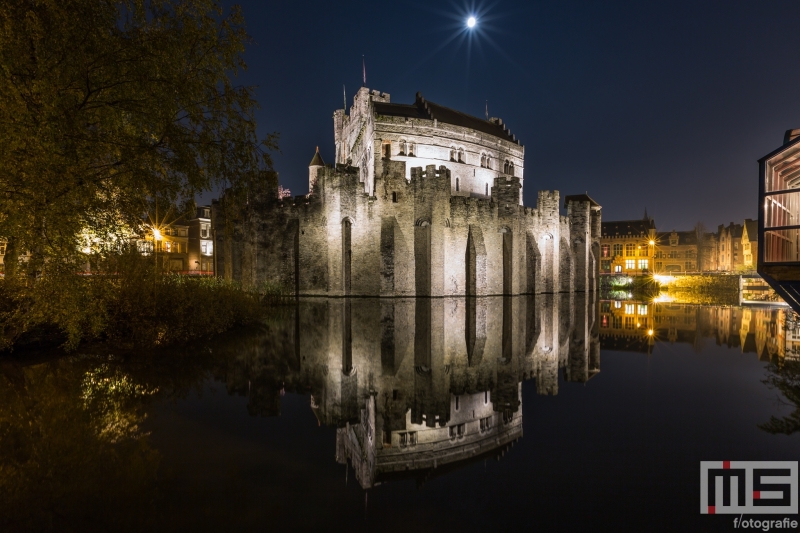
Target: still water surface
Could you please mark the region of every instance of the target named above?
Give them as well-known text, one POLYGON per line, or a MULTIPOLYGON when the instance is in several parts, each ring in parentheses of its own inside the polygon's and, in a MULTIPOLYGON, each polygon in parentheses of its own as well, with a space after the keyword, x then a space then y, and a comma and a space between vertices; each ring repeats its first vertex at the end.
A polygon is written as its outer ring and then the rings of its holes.
POLYGON ((69 356, 38 364, 6 360, 0 368, 0 530, 76 531, 309 531, 313 530, 416 531, 568 531, 610 528, 622 531, 728 531, 733 517, 699 515, 699 461, 704 460, 800 460, 799 408, 786 398, 800 399, 796 330, 784 309, 702 306, 589 299, 579 296, 413 300, 304 300, 281 309, 262 326, 238 331, 180 353, 69 356))

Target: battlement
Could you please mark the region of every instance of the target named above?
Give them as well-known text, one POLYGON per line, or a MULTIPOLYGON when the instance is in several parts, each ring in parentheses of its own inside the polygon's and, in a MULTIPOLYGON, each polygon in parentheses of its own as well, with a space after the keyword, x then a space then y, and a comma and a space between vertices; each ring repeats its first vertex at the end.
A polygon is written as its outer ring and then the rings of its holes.
POLYGON ((495 187, 505 186, 506 187, 514 185, 521 186, 521 182, 520 178, 512 176, 506 175, 505 176, 501 176, 494 178, 495 187))
POLYGON ((424 171, 422 167, 413 167, 410 169, 411 179, 430 178, 437 178, 441 177, 450 178, 450 170, 446 166, 442 165, 437 169, 436 169, 435 165, 427 165, 424 171))
POLYGON ((381 91, 375 90, 369 90, 369 94, 372 101, 384 102, 385 103, 390 103, 390 94, 381 91))

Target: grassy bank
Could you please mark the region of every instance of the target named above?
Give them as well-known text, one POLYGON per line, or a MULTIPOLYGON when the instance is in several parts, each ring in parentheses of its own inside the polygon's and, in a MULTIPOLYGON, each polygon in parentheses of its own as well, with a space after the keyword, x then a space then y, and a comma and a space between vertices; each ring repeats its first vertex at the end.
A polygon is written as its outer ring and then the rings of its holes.
POLYGON ((165 346, 210 337, 236 326, 254 322, 262 317, 266 306, 281 298, 282 292, 274 287, 266 287, 262 290, 245 288, 237 283, 208 277, 183 276, 155 272, 151 262, 139 257, 127 257, 114 263, 115 269, 90 276, 67 273, 50 273, 34 280, 27 277, 9 277, 0 282, 0 351, 14 349, 31 343, 60 344, 67 349, 73 349, 86 342, 112 342, 132 347, 165 346))
POLYGON ((663 284, 663 288, 672 300, 680 303, 737 305, 739 301, 739 276, 733 275, 708 275, 698 274, 673 277, 663 284))

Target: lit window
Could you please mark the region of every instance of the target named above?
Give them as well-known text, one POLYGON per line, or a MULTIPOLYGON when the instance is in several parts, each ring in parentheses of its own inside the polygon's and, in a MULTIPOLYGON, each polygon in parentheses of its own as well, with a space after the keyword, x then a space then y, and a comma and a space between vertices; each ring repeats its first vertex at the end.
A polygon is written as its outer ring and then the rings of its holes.
POLYGON ((4 242, 0 242, 0 255, 5 255, 6 247, 6 243, 4 242))
POLYGON ((605 244, 601 246, 601 257, 609 257, 610 253, 610 246, 606 244, 605 244))
POLYGON ((602 315, 601 320, 601 327, 604 328, 608 328, 609 322, 608 315, 602 315))
POLYGON ((639 259, 638 262, 638 268, 641 270, 647 270, 648 268, 649 260, 645 259, 639 259))
POLYGON ((204 255, 212 255, 213 253, 213 245, 212 241, 201 241, 201 253, 204 255))
POLYGON ((634 259, 629 259, 625 261, 625 266, 626 270, 632 270, 636 268, 636 260, 634 259))
POLYGON ((172 243, 169 241, 165 241, 164 245, 166 253, 167 252, 171 252, 172 250, 172 243))
POLYGON ((628 256, 634 256, 635 254, 635 245, 632 243, 627 243, 625 246, 625 255, 628 256))
POLYGON ((635 310, 635 306, 634 304, 626 303, 625 306, 625 311, 623 311, 627 314, 634 314, 635 310))
POLYGON ((620 301, 616 301, 614 302, 614 306, 616 309, 620 309, 622 305, 620 301))
POLYGON ((621 273, 622 271, 622 266, 620 265, 615 265, 614 268, 614 272, 617 273, 621 273))
POLYGON ((648 310, 648 306, 645 304, 639 304, 638 307, 638 314, 644 316, 642 315, 647 315, 648 310))

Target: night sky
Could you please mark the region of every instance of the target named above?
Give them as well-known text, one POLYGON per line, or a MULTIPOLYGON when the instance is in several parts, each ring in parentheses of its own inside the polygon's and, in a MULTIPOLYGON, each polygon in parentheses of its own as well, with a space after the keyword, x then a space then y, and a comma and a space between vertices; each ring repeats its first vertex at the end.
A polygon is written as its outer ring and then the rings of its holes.
POLYGON ((757 159, 781 145, 785 129, 800 127, 800 70, 798 66, 800 1, 643 2, 579 1, 528 2, 524 1, 415 3, 411 2, 270 2, 250 0, 241 2, 248 30, 254 41, 244 56, 250 69, 239 78, 246 84, 258 86, 260 132, 280 132, 280 153, 273 158, 282 184, 296 194, 307 193, 307 167, 318 144, 325 162, 334 161, 332 113, 343 105, 342 85, 346 86, 348 107, 362 82, 362 54, 366 57, 367 87, 390 93, 394 103, 412 103, 418 90, 430 101, 482 117, 487 99, 490 116, 501 117, 525 147, 525 205, 534 206, 538 189, 558 189, 562 195, 587 192, 603 206, 604 220, 641 218, 646 208, 660 230, 691 229, 700 220, 709 228, 757 216, 757 159), (476 28, 467 32, 466 19, 472 13, 479 19, 476 28))

